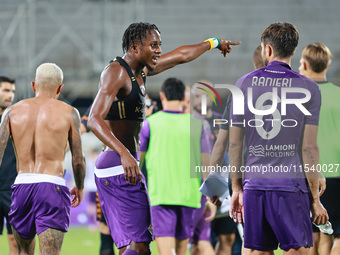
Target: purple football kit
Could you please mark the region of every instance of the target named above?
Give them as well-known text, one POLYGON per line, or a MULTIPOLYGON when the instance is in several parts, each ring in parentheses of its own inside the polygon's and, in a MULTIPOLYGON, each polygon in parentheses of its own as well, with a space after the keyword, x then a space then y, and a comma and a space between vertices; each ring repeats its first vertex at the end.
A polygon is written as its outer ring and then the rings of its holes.
MULTIPOLYGON (((174 205, 162 204, 151 206, 152 223, 155 237, 174 237, 177 239, 185 239, 195 236, 191 241, 206 240, 210 240, 210 223, 205 222, 203 214, 204 214, 206 198, 202 195, 201 204, 201 208, 196 208, 180 205, 174 205)), ((200 144, 201 148, 200 153, 211 153, 212 144, 211 135, 211 129, 208 122, 198 115, 193 115, 202 121, 202 130, 200 144)), ((149 143, 151 135, 150 126, 147 118, 144 122, 140 137, 141 146, 140 147, 141 151, 148 151, 149 143)), ((174 114, 183 114, 179 111, 174 111, 164 110, 163 112, 174 114)))
POLYGON ((177 239, 186 239, 191 237, 193 226, 193 220, 194 214, 197 209, 189 207, 172 205, 160 205, 151 207, 152 219, 152 223, 154 227, 154 233, 155 237, 174 237, 177 239))
POLYGON ((68 231, 70 217, 71 199, 69 188, 65 184, 65 180, 60 177, 44 174, 19 174, 12 186, 12 199, 11 210, 9 214, 10 223, 23 239, 32 239, 37 233, 38 235, 49 228, 57 229, 64 232, 68 231))
MULTIPOLYGON (((150 204, 145 179, 142 175, 142 182, 132 185, 127 182, 124 177, 124 170, 121 164, 121 159, 118 153, 114 151, 102 151, 97 159, 95 166, 95 180, 98 190, 100 203, 112 237, 117 247, 121 248, 130 244, 131 241, 138 242, 149 242, 153 240, 151 221, 150 204)), ((139 153, 132 153, 138 162, 139 160, 139 153)))
POLYGON ((244 214, 245 220, 244 247, 259 250, 272 250, 277 248, 278 242, 283 250, 294 248, 312 246, 312 228, 310 218, 310 207, 307 183, 302 164, 301 150, 303 134, 305 125, 318 125, 321 97, 318 85, 309 79, 291 70, 290 66, 284 62, 273 61, 263 68, 254 71, 242 77, 237 81, 236 86, 243 92, 244 98, 233 95, 233 100, 230 118, 230 125, 244 128, 248 151, 247 160, 241 170, 244 174, 243 188, 244 192, 244 214), (243 99, 244 114, 236 115, 233 110, 239 99, 243 99))

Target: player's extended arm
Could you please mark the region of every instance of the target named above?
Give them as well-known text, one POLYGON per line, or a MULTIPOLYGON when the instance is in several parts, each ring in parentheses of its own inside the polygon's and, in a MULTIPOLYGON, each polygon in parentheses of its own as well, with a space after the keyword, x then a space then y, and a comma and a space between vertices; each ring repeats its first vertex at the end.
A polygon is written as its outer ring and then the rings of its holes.
POLYGON ((312 217, 313 215, 312 221, 319 225, 321 224, 325 224, 329 218, 326 210, 320 202, 319 197, 319 181, 320 175, 317 170, 317 165, 319 162, 319 151, 317 143, 317 137, 318 125, 305 125, 302 146, 302 155, 304 167, 305 174, 308 182, 311 194, 311 205, 312 217))
POLYGON ((10 137, 10 132, 9 117, 10 107, 8 107, 3 114, 2 119, 0 126, 0 165, 1 165, 5 149, 6 149, 9 137, 10 137))
POLYGON ((229 142, 229 130, 221 129, 220 129, 218 134, 217 139, 213 148, 211 156, 210 164, 211 166, 220 165, 223 163, 224 157, 226 152, 227 146, 229 142))
POLYGON ((116 96, 125 83, 125 74, 123 69, 121 66, 110 64, 103 72, 101 76, 101 85, 95 99, 90 112, 88 122, 88 127, 97 137, 100 140, 107 146, 118 153, 121 158, 122 165, 124 169, 125 178, 129 183, 134 185, 136 184, 136 180, 141 181, 141 174, 137 162, 128 150, 116 137, 111 131, 104 121, 116 96))
MULTIPOLYGON (((209 198, 205 206, 204 217, 206 222, 210 222, 215 218, 217 209, 216 204, 214 204, 209 198), (207 216, 208 214, 209 211, 209 216, 207 216)), ((209 164, 210 160, 210 155, 211 154, 203 152, 205 153, 201 153, 201 163, 204 168, 205 166, 205 169, 208 169, 209 164)), ((204 171, 203 170, 202 175, 203 180, 206 180, 210 172, 208 171, 204 171)))
POLYGON ((319 194, 320 198, 326 189, 326 180, 322 173, 320 171, 319 173, 319 183, 320 189, 319 194))
POLYGON ((230 172, 230 176, 232 183, 232 187, 233 193, 231 199, 230 212, 230 216, 236 222, 242 223, 243 217, 243 195, 242 178, 242 174, 241 170, 242 162, 243 140, 244 136, 244 129, 239 127, 234 126, 230 127, 229 150, 230 169, 232 169, 230 172))
MULTIPOLYGON (((211 49, 211 45, 209 41, 204 42, 192 45, 187 45, 179 47, 174 50, 163 55, 159 58, 156 67, 153 71, 145 71, 150 75, 154 75, 162 72, 175 66, 180 64, 187 63, 197 58, 207 51, 211 49)), ((232 49, 231 45, 239 45, 241 42, 235 42, 224 39, 219 39, 221 44, 217 47, 226 58, 226 53, 229 53, 232 49)))
MULTIPOLYGON (((218 165, 220 166, 223 162, 225 153, 226 153, 227 146, 229 142, 229 130, 221 129, 220 129, 215 143, 212 152, 210 159, 210 166, 214 166, 218 165)), ((215 205, 219 208, 222 204, 218 197, 213 197, 213 198, 209 200, 215 205)))
MULTIPOLYGON (((209 164, 210 160, 210 154, 205 152, 202 152, 201 155, 201 163, 204 168, 204 169, 208 169, 209 164)), ((202 171, 202 175, 203 181, 204 179, 205 181, 208 176, 210 172, 211 171, 202 171)))
POLYGON ((72 165, 74 176, 76 187, 72 188, 71 193, 74 197, 72 200, 72 207, 75 207, 79 205, 82 199, 83 193, 85 175, 85 171, 86 167, 85 158, 82 152, 82 147, 80 129, 80 116, 78 110, 73 108, 71 113, 72 121, 68 139, 71 152, 72 156, 72 165))

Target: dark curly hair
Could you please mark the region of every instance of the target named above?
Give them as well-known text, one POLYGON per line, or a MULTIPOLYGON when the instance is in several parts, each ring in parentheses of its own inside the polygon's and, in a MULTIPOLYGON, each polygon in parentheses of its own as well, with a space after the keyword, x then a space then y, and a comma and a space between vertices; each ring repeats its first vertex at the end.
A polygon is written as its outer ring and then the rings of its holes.
POLYGON ((155 30, 159 32, 160 34, 160 32, 156 25, 148 23, 142 22, 139 23, 132 23, 125 31, 122 40, 122 48, 124 53, 128 52, 129 47, 135 43, 138 42, 142 43, 142 40, 146 38, 147 36, 147 30, 151 35, 151 30, 155 30))
POLYGON ((275 55, 278 57, 283 58, 292 56, 298 44, 299 36, 298 31, 295 26, 289 23, 285 22, 280 22, 278 23, 274 23, 267 27, 264 31, 261 36, 261 42, 263 42, 265 47, 267 44, 271 44, 275 51, 275 55))

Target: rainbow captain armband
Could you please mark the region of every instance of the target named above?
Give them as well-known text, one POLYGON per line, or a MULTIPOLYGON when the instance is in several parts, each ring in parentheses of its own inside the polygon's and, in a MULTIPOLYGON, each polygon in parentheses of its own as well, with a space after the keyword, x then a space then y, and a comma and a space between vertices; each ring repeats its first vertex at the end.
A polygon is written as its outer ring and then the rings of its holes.
POLYGON ((217 37, 213 38, 210 38, 204 41, 204 42, 209 41, 210 43, 210 50, 214 48, 218 48, 220 46, 220 42, 219 38, 215 38, 217 37))

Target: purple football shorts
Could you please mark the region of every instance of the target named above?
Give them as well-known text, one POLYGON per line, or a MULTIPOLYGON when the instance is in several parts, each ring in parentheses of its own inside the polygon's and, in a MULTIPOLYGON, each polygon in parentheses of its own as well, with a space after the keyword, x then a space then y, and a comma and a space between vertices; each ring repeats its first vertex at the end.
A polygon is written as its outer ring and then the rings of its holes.
MULTIPOLYGON (((103 151, 98 157, 96 162, 95 177, 96 184, 98 189, 98 193, 101 206, 112 237, 118 249, 130 244, 131 241, 137 242, 149 242, 153 240, 152 227, 151 222, 150 203, 144 176, 142 176, 142 182, 138 183, 135 185, 131 185, 124 179, 124 170, 122 166, 119 154, 113 151, 103 151)), ((138 160, 137 153, 133 155, 138 160)))
POLYGON ((189 207, 172 205, 157 205, 157 206, 151 206, 152 224, 154 229, 154 233, 155 237, 174 237, 177 239, 186 239, 191 237, 192 235, 194 220, 194 212, 198 209, 189 207))
POLYGON ((70 217, 71 199, 70 191, 65 185, 65 180, 60 177, 44 174, 19 174, 16 178, 15 182, 12 186, 12 200, 11 209, 9 214, 10 223, 23 239, 32 239, 37 233, 38 235, 49 228, 57 229, 64 232, 68 231, 70 217))
POLYGON ((282 250, 288 250, 292 248, 307 247, 312 247, 313 243, 313 239, 312 224, 310 218, 310 202, 308 194, 301 191, 295 192, 273 191, 249 190, 244 190, 244 195, 243 199, 244 205, 244 247, 256 250, 264 251, 275 250, 279 243, 282 250))

